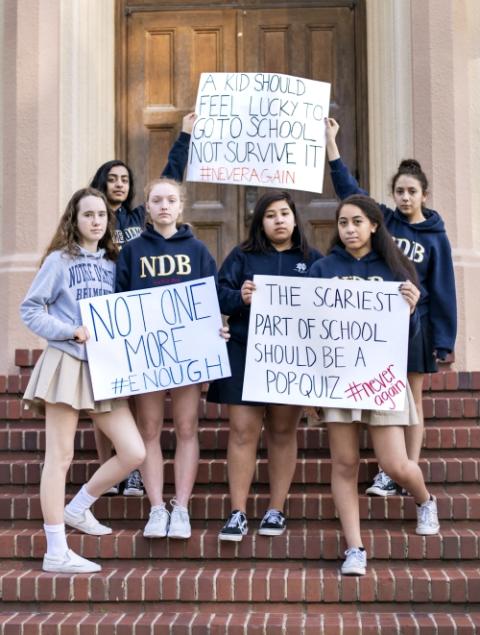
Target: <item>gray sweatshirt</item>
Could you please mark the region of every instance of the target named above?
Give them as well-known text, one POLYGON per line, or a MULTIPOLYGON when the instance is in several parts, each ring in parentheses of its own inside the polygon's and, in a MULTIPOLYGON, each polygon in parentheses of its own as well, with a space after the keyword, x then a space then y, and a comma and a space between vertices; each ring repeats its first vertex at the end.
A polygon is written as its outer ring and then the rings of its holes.
POLYGON ((35 277, 29 290, 20 307, 21 318, 25 325, 36 334, 46 339, 49 346, 60 349, 81 360, 87 360, 85 344, 80 344, 74 341, 74 332, 82 323, 78 300, 108 294, 114 292, 115 272, 115 263, 104 257, 105 252, 102 248, 95 253, 80 248, 80 255, 73 258, 63 251, 52 252, 46 259, 35 277))

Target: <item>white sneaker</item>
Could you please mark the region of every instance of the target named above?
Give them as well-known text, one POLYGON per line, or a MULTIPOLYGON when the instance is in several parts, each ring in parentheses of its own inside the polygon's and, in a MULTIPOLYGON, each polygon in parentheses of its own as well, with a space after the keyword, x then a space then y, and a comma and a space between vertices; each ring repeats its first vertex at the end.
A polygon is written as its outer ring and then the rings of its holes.
POLYGON ((149 519, 146 525, 143 533, 144 537, 157 537, 161 538, 166 537, 168 528, 170 516, 164 504, 163 506, 152 508, 149 515, 149 519))
POLYGON ((438 513, 436 499, 433 497, 424 503, 416 506, 417 516, 416 534, 423 535, 434 535, 439 533, 440 525, 439 526, 438 513))
POLYGON ((47 572, 66 573, 93 573, 101 571, 101 566, 78 555, 70 549, 64 555, 63 559, 58 558, 54 558, 45 554, 43 561, 42 569, 47 572))
POLYGON ((168 530, 168 537, 170 538, 187 539, 191 537, 191 528, 189 516, 187 508, 179 505, 175 499, 171 499, 170 503, 173 507, 170 518, 170 522, 168 530))
POLYGON ((103 493, 103 496, 114 496, 119 494, 119 485, 113 485, 103 493))
POLYGON ((366 551, 358 548, 350 548, 345 551, 346 559, 342 565, 341 570, 342 575, 353 575, 362 576, 366 574, 367 558, 366 551))
POLYGON ((100 536, 113 533, 110 527, 103 525, 93 516, 92 512, 88 509, 82 514, 78 515, 72 514, 67 507, 64 510, 64 520, 66 524, 84 533, 91 535, 100 536))

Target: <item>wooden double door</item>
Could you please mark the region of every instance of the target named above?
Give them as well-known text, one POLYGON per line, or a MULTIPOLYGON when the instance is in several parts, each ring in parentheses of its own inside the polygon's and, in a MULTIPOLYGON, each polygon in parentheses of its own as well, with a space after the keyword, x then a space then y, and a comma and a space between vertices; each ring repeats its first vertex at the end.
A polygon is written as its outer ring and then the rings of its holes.
MULTIPOLYGON (((253 0, 216 8, 215 3, 198 0, 189 3, 177 2, 122 0, 117 3, 117 155, 126 160, 135 174, 137 193, 142 193, 145 182, 159 175, 165 163, 168 152, 180 129, 183 115, 194 110, 199 79, 201 72, 277 72, 330 82, 332 86, 330 112, 342 125, 340 141, 343 159, 365 179, 367 167, 366 137, 365 25, 363 1, 332 1, 266 3, 253 0)), ((206 243, 219 264, 235 244, 245 237, 249 216, 257 198, 264 191, 260 188, 216 184, 188 183, 188 201, 185 217, 193 225, 197 236, 206 243)), ((324 250, 329 240, 333 224, 335 200, 326 165, 324 193, 293 192, 294 199, 301 212, 311 239, 317 248, 324 250)))

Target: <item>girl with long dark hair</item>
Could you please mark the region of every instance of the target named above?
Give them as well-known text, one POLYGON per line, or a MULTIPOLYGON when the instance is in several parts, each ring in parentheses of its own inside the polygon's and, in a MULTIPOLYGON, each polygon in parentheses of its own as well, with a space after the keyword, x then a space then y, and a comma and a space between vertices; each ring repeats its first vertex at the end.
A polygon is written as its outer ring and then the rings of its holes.
MULTIPOLYGON (((455 281, 451 250, 444 223, 438 212, 425 206, 428 194, 428 180, 418 161, 411 159, 402 160, 391 182, 391 193, 396 206, 394 210, 383 204, 380 205, 387 229, 403 253, 414 265, 418 275, 421 295, 418 307, 420 326, 416 336, 410 340, 408 355, 408 379, 414 398, 419 418, 419 425, 405 429, 408 456, 418 464, 423 441, 424 424, 422 390, 424 373, 438 372, 437 361, 446 359, 447 355, 453 351, 457 326, 455 281)), ((333 119, 326 119, 327 152, 333 185, 338 198, 343 199, 354 194, 367 194, 360 186, 341 159, 336 140, 340 125, 333 119)), ((370 495, 389 496, 398 493, 397 483, 381 469, 365 492, 370 495)))
MULTIPOLYGON (((436 501, 426 488, 422 473, 416 462, 408 458, 405 442, 404 429, 419 423, 413 398, 407 384, 407 396, 405 410, 393 412, 355 409, 323 408, 321 418, 327 423, 332 467, 331 485, 334 500, 347 544, 346 557, 341 570, 344 575, 364 575, 366 571, 367 557, 361 538, 358 487, 359 451, 359 433, 361 424, 368 425, 377 460, 399 484, 411 493, 417 505, 417 520, 416 533, 422 535, 437 534, 439 529, 436 501)), ((408 304, 411 312, 410 327, 412 335, 417 331, 419 318, 416 309, 420 294, 415 268, 394 243, 385 226, 383 215, 377 203, 367 196, 353 195, 341 202, 336 211, 337 228, 328 255, 313 265, 310 271, 310 277, 371 280, 372 285, 378 280, 399 282, 400 293, 408 304)))
POLYGON ((260 524, 259 534, 272 536, 282 534, 286 527, 284 507, 296 465, 297 453, 296 429, 302 412, 302 407, 273 404, 261 404, 242 401, 242 393, 250 306, 255 288, 253 274, 293 276, 307 276, 310 265, 322 255, 309 246, 295 203, 288 192, 270 191, 257 201, 247 239, 229 254, 219 272, 219 300, 222 313, 229 316, 228 320, 231 336, 228 346, 232 377, 215 381, 210 386, 207 399, 214 402, 228 404, 230 425, 227 455, 228 477, 232 511, 219 535, 219 540, 240 541, 248 530, 247 515, 247 500, 255 469, 257 448, 261 430, 265 426, 268 448, 268 466, 270 485, 270 503, 260 524))

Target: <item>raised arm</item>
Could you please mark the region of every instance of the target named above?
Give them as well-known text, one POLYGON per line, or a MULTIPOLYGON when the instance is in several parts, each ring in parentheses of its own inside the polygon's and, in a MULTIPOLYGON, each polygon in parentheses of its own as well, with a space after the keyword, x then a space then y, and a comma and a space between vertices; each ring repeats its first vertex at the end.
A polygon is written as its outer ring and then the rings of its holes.
POLYGON ((347 197, 354 194, 363 194, 368 195, 368 193, 360 187, 357 181, 343 162, 336 142, 336 137, 340 128, 338 122, 332 118, 325 118, 326 134, 326 144, 327 156, 330 168, 332 181, 336 195, 342 200, 347 197))
POLYGON ((193 112, 183 116, 182 131, 170 150, 168 157, 167 163, 162 172, 162 176, 170 178, 179 182, 183 181, 184 174, 188 159, 188 155, 191 132, 197 115, 193 112))

